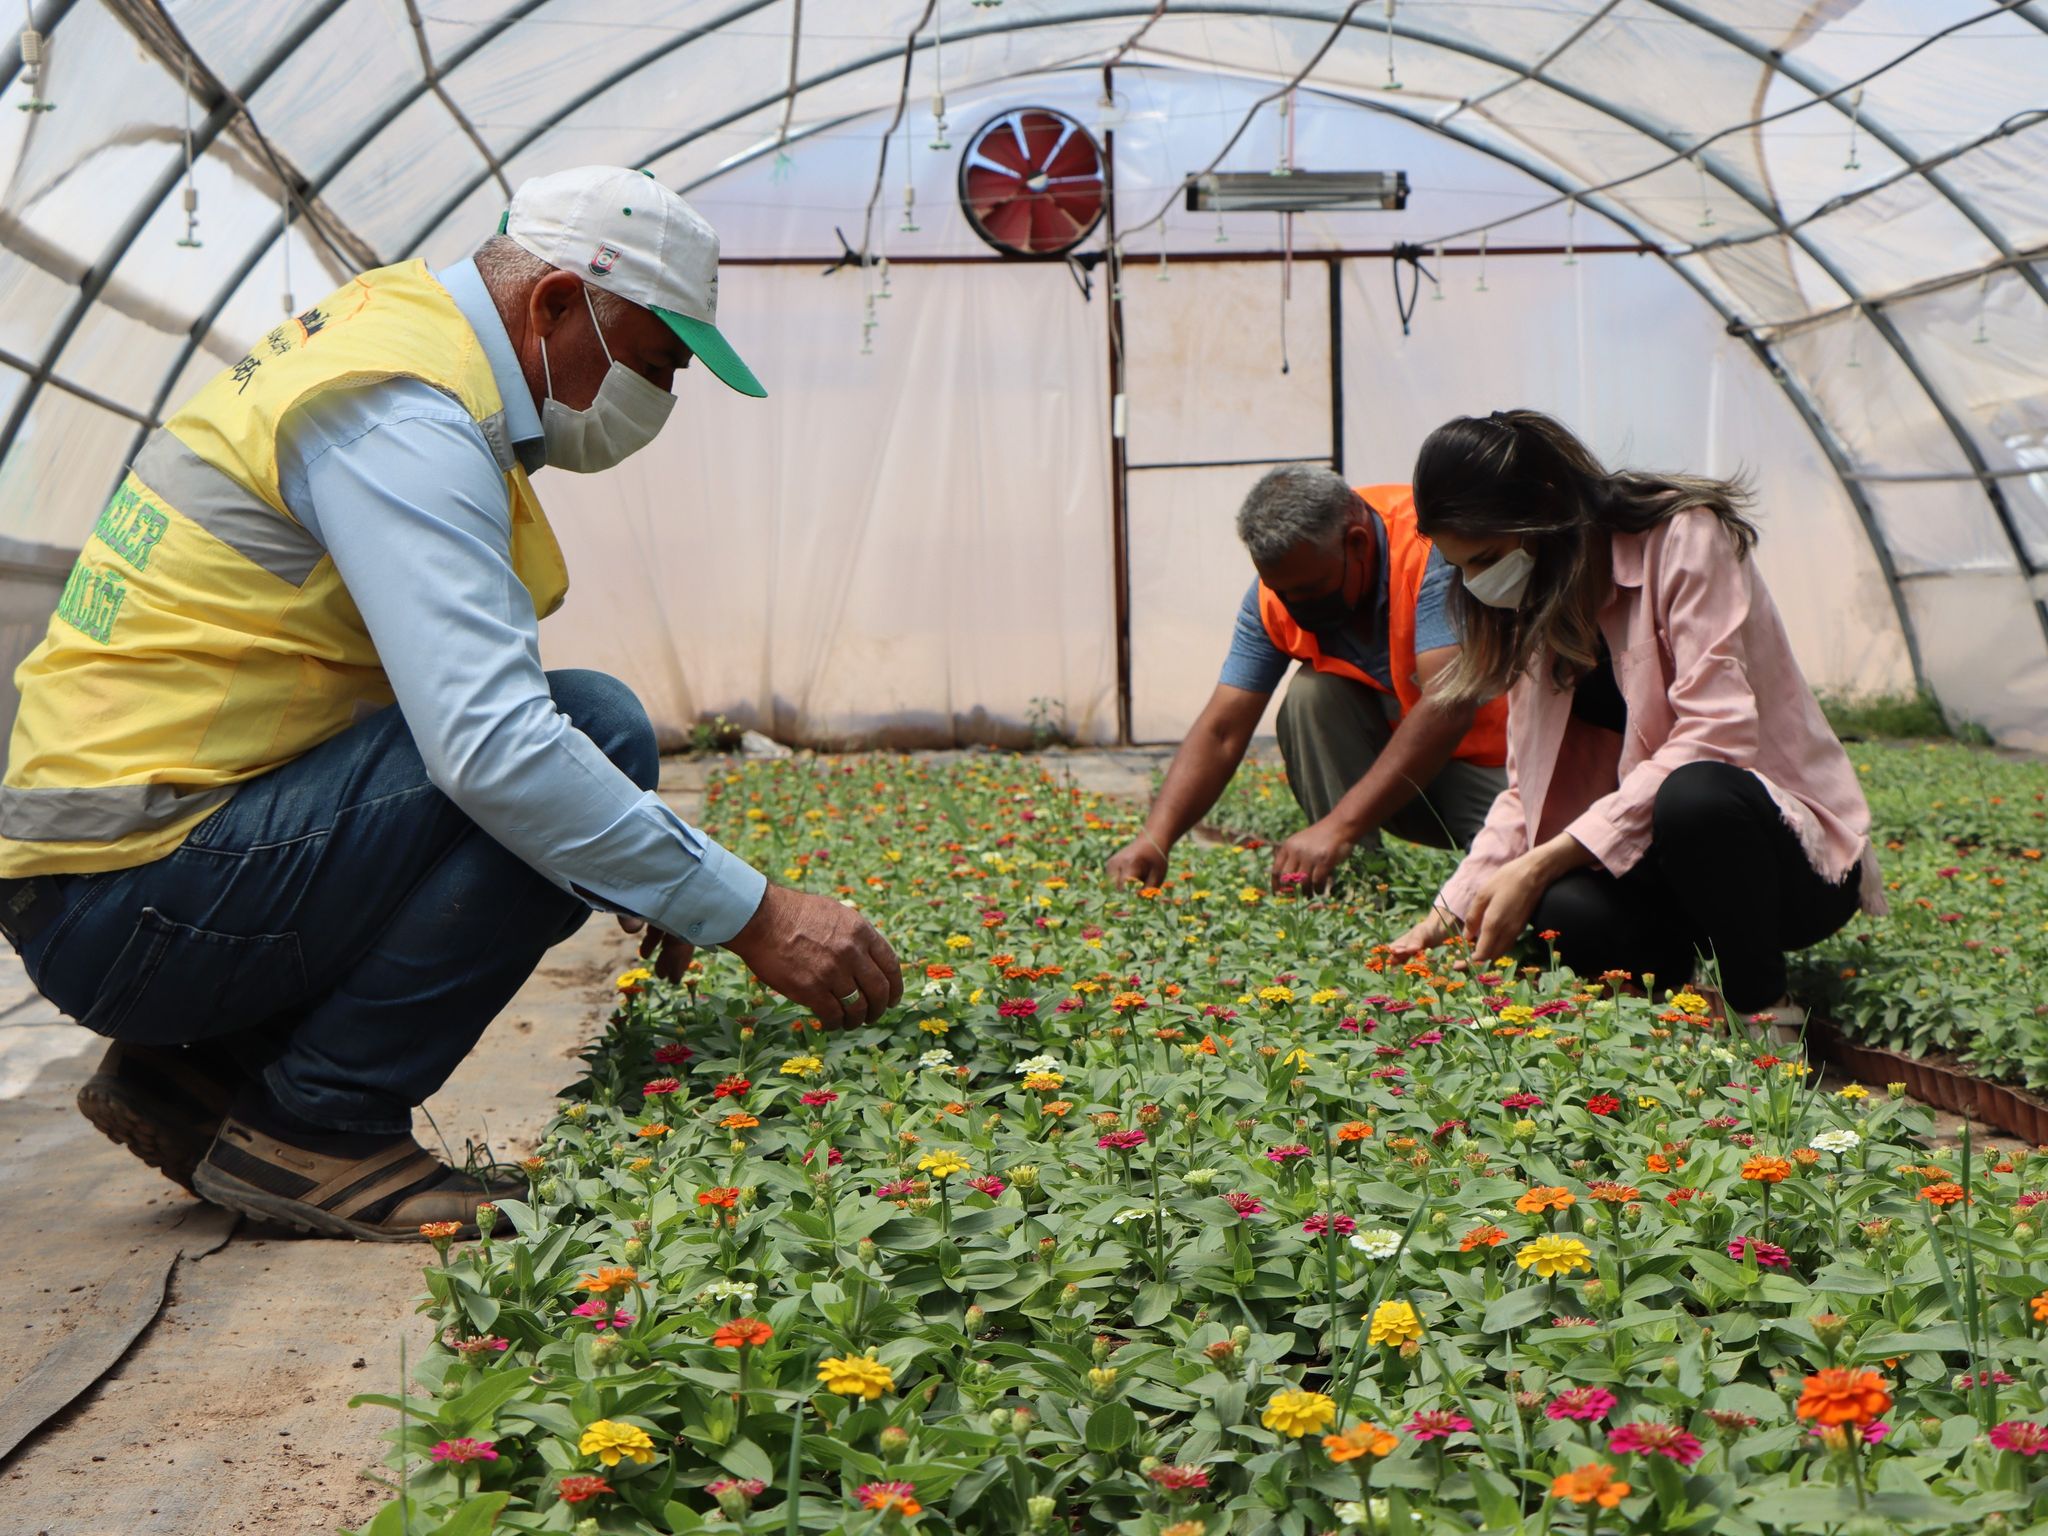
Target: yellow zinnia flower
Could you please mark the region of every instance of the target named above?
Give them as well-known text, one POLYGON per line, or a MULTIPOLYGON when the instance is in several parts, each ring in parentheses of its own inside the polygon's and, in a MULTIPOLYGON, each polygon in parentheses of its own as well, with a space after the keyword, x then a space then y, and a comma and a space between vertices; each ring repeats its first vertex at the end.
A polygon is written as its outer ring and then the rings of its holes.
POLYGON ((971 1166, 965 1158, 950 1150, 941 1150, 925 1155, 918 1163, 919 1170, 930 1174, 936 1179, 943 1179, 968 1170, 971 1166))
POLYGON ((785 1060, 779 1069, 781 1074, 804 1078, 815 1076, 823 1070, 823 1062, 819 1057, 808 1055, 800 1055, 785 1060))
POLYGON ((1058 1072, 1044 1071, 1026 1073, 1020 1086, 1027 1091, 1056 1091, 1062 1087, 1065 1081, 1064 1076, 1058 1072))
POLYGON ((1296 993, 1292 988, 1277 984, 1258 988, 1257 996, 1260 1001, 1272 1004, 1291 1003, 1296 1000, 1296 993))
POLYGON ((894 1389, 893 1371, 871 1355, 849 1355, 822 1360, 817 1374, 826 1391, 843 1396, 857 1396, 871 1401, 894 1389))
POLYGON ((1294 1390, 1283 1390, 1275 1394, 1263 1411, 1261 1422, 1267 1428, 1296 1439, 1320 1430, 1335 1420, 1336 1406, 1333 1399, 1323 1393, 1294 1390))
POLYGON ((1517 1253, 1516 1262, 1523 1269, 1533 1269, 1537 1275, 1547 1279, 1569 1274, 1578 1269, 1592 1267, 1588 1247, 1577 1237, 1547 1234, 1524 1245, 1517 1253))
POLYGON ((606 1468, 614 1467, 624 1458, 641 1465, 651 1464, 656 1458, 653 1442, 645 1431, 635 1426, 614 1421, 600 1419, 585 1427, 579 1440, 579 1451, 586 1455, 595 1455, 606 1468))
POLYGON ((1861 1100, 1869 1097, 1869 1090, 1861 1084, 1852 1083, 1838 1090, 1837 1096, 1842 1099, 1853 1100, 1861 1100))
POLYGON ((1421 1321, 1414 1307, 1406 1301, 1383 1301, 1376 1307, 1371 1323, 1368 1342, 1374 1346, 1390 1343, 1398 1346, 1410 1340, 1419 1339, 1423 1330, 1421 1321))

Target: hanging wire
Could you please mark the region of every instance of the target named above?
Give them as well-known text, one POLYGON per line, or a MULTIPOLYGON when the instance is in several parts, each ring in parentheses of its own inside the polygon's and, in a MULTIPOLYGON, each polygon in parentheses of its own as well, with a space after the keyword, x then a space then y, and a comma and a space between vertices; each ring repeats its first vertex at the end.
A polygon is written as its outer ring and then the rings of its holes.
POLYGON ((1395 37, 1394 26, 1397 0, 1385 0, 1385 31, 1387 82, 1385 89, 1391 92, 1401 91, 1403 87, 1397 76, 1394 51, 1395 37))
MULTIPOLYGON (((864 265, 871 252, 875 211, 882 192, 886 173, 887 141, 901 123, 905 126, 907 146, 908 127, 904 120, 915 54, 916 37, 931 19, 936 7, 936 0, 928 0, 925 9, 905 39, 902 77, 893 115, 882 135, 883 145, 879 156, 875 180, 865 210, 859 256, 864 265)), ((910 218, 910 208, 914 200, 914 191, 906 184, 906 232, 914 232, 915 227, 910 218)))
POLYGON ((1576 198, 1566 200, 1566 237, 1563 264, 1568 267, 1578 265, 1575 246, 1575 235, 1576 215, 1578 204, 1576 198))
POLYGON ((53 111, 55 104, 40 95, 47 58, 48 38, 36 28, 31 0, 24 0, 25 24, 19 38, 19 50, 23 79, 29 90, 28 100, 17 104, 19 110, 33 114, 53 111))
POLYGON ((1978 308, 1975 333, 1972 338, 1973 344, 1983 345, 1989 342, 1986 323, 1991 272, 1986 272, 1980 282, 1978 308))
MULTIPOLYGON (((915 220, 915 201, 916 197, 911 139, 911 126, 906 112, 903 119, 903 140, 905 175, 903 191, 903 220, 900 232, 907 234, 919 233, 920 227, 915 220)), ((886 140, 883 154, 886 160, 886 140)), ((866 254, 864 246, 863 259, 865 263, 866 254)))
POLYGON ((1859 85, 1850 97, 1850 132, 1847 156, 1843 169, 1849 171, 1858 171, 1862 167, 1858 154, 1858 137, 1860 126, 1860 111, 1864 97, 1864 89, 1859 85))
POLYGON ((1693 161, 1698 177, 1701 205, 1701 215, 1697 227, 1704 229, 1713 227, 1715 223, 1715 216, 1710 199, 1707 176, 1703 155, 1694 154, 1693 161))
POLYGON ((951 148, 947 135, 947 118, 943 79, 943 27, 942 12, 938 0, 934 0, 932 15, 934 34, 933 53, 934 75, 934 94, 932 100, 932 113, 934 121, 934 136, 929 147, 935 151, 943 151, 951 148))
POLYGON ((176 242, 180 248, 198 249, 202 243, 197 234, 198 218, 198 192, 194 178, 194 141, 192 113, 191 57, 188 52, 184 61, 184 130, 183 134, 184 180, 181 199, 185 222, 184 236, 176 242))
POLYGON ((1443 280, 1447 275, 1445 248, 1440 241, 1434 248, 1433 254, 1436 271, 1431 275, 1433 288, 1432 302, 1443 302, 1445 297, 1443 280))
POLYGON ((800 86, 799 66, 803 0, 793 0, 790 40, 788 80, 770 180, 780 182, 787 178, 793 165, 793 158, 787 149, 796 101, 800 86))
POLYGON ((278 242, 281 254, 283 283, 281 296, 283 312, 289 317, 295 313, 295 308, 291 271, 291 247, 290 230, 292 210, 289 187, 280 185, 280 236, 278 242))
POLYGON ((1483 228, 1479 233, 1478 266, 1477 280, 1475 286, 1475 292, 1483 294, 1489 291, 1486 279, 1488 254, 1489 231, 1483 228))

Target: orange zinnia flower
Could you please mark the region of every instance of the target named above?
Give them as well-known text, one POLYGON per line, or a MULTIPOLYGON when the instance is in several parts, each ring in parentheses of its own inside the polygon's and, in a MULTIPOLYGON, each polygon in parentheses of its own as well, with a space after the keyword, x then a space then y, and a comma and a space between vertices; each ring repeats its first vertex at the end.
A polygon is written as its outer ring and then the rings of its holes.
POLYGON ((1598 1462, 1582 1465, 1570 1473, 1558 1476, 1553 1482, 1552 1495, 1578 1504, 1597 1503, 1601 1508, 1613 1509, 1631 1492, 1631 1484, 1615 1480, 1613 1467, 1598 1462))
POLYGON ((654 1123, 640 1126, 634 1134, 641 1139, 653 1140, 662 1138, 671 1134, 671 1127, 663 1123, 654 1123))
POLYGON ((1335 1139, 1339 1142, 1354 1142, 1369 1138, 1374 1134, 1374 1127, 1366 1122, 1354 1120, 1343 1124, 1336 1130, 1335 1139))
POLYGON ((1748 1181, 1771 1183, 1780 1182, 1790 1175, 1791 1165, 1787 1159, 1779 1156, 1759 1154, 1748 1158, 1741 1166, 1741 1177, 1748 1181))
POLYGON ((1797 1418, 1814 1420, 1821 1426, 1865 1425, 1878 1419, 1891 1408, 1893 1401, 1886 1379, 1875 1372, 1830 1367, 1807 1377, 1796 1410, 1797 1418))
POLYGON ((1941 1181, 1928 1184, 1919 1191, 1918 1197, 1938 1207, 1944 1207, 1966 1200, 1966 1195, 1962 1186, 1952 1181, 1941 1181))
POLYGON ((1624 1204, 1639 1198, 1640 1192, 1635 1186, 1606 1181, 1598 1181, 1589 1185, 1589 1194, 1594 1199, 1605 1203, 1624 1204))
POLYGON ((1464 1234, 1460 1241, 1460 1251, 1468 1252, 1480 1247, 1494 1247, 1507 1240, 1509 1234, 1497 1225, 1485 1224, 1473 1228, 1464 1234))
POLYGON ((593 1274, 583 1274, 578 1283, 578 1288, 600 1296, 616 1290, 622 1292, 630 1288, 637 1279, 637 1272, 633 1267, 602 1266, 593 1274))
POLYGON ((1074 1107, 1071 1101, 1061 1100, 1052 1100, 1043 1105, 1042 1113, 1049 1118, 1056 1118, 1068 1114, 1074 1107))
POLYGON ((1516 1211, 1526 1214, 1536 1214, 1548 1209, 1561 1210, 1577 1202, 1576 1196, 1564 1187, 1535 1186, 1525 1193, 1515 1202, 1516 1211))
POLYGON ((1399 1444, 1398 1435, 1367 1422, 1361 1422, 1347 1432, 1327 1434, 1322 1437, 1322 1443, 1331 1462, 1342 1463, 1366 1456, 1378 1458, 1391 1454, 1399 1444))
POLYGON ((773 1330, 768 1324, 756 1318, 742 1317, 721 1326, 714 1333, 712 1341, 716 1347, 737 1349, 757 1346, 766 1342, 773 1336, 773 1330))
POLYGON ((698 1192, 697 1203, 701 1206, 713 1206, 726 1209, 730 1209, 736 1206, 740 1192, 737 1187, 713 1187, 698 1192))
POLYGON ((1652 1153, 1646 1157, 1646 1167, 1649 1172, 1660 1174, 1667 1174, 1685 1167, 1686 1161, 1683 1157, 1671 1158, 1662 1153, 1652 1153))
POLYGON ((2038 1322, 2048 1322, 2048 1291, 2044 1291, 2031 1299, 2030 1306, 2034 1320, 2038 1322))
POLYGON ((731 1130, 741 1130, 759 1127, 760 1121, 754 1115, 744 1112, 736 1112, 727 1115, 719 1121, 720 1128, 731 1130))

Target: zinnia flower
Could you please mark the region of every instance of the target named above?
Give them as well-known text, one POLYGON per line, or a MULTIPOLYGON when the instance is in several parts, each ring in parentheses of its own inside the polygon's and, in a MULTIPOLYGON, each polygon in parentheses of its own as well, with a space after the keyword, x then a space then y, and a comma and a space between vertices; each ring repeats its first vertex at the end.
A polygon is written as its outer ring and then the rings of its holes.
POLYGON ((1098 1138, 1098 1147, 1121 1151, 1129 1151, 1144 1143, 1147 1139, 1145 1132, 1136 1128, 1108 1133, 1098 1138))
POLYGON ((1620 1099, 1611 1094, 1602 1093, 1591 1097, 1586 1102, 1585 1107, 1592 1115, 1604 1117, 1611 1115, 1621 1107, 1620 1099))
POLYGON ((896 1388, 892 1370, 871 1355, 850 1355, 827 1358, 821 1362, 817 1374, 826 1391, 843 1396, 856 1396, 871 1401, 896 1388))
POLYGON ((1746 1256, 1753 1256, 1759 1268, 1790 1269, 1790 1262, 1786 1250, 1776 1245, 1751 1237, 1738 1236, 1727 1245, 1728 1256, 1739 1261, 1746 1256))
POLYGON ((1747 1181, 1771 1183, 1780 1182, 1790 1175, 1791 1165, 1787 1159, 1777 1156, 1758 1154, 1747 1159, 1741 1166, 1741 1177, 1747 1181))
POLYGON ((701 1191, 696 1196, 698 1205, 730 1209, 736 1206, 740 1192, 737 1187, 712 1187, 701 1191))
POLYGON ((1371 1259, 1386 1259, 1392 1257, 1399 1251, 1402 1239, 1401 1234, 1389 1229, 1382 1228, 1353 1233, 1349 1239, 1349 1246, 1371 1259))
POLYGON ((1615 1454, 1660 1455, 1689 1468, 1704 1454, 1704 1446, 1695 1436, 1677 1426, 1657 1421, 1638 1421, 1616 1427, 1608 1436, 1608 1449, 1615 1454))
POLYGON ((1210 1484, 1206 1470, 1198 1467, 1185 1467, 1174 1464, 1163 1464, 1152 1469, 1148 1476, 1161 1489, 1170 1493, 1185 1493, 1206 1490, 1210 1484))
POLYGON ((1811 1138, 1812 1146, 1821 1151, 1839 1156, 1854 1150, 1861 1142, 1860 1136, 1852 1130, 1840 1129, 1830 1129, 1816 1134, 1811 1138))
POLYGON ((558 1484, 558 1491, 562 1502, 575 1505, 615 1491, 603 1477, 594 1475, 572 1475, 561 1478, 558 1484))
POLYGON ((1336 1407, 1333 1399, 1322 1393, 1288 1389, 1275 1394, 1263 1411, 1261 1421, 1265 1427, 1288 1437, 1297 1439, 1323 1428, 1335 1419, 1336 1407))
POLYGON ((1507 1240, 1509 1236, 1505 1229, 1493 1224, 1482 1224, 1469 1229, 1460 1240, 1460 1251, 1469 1252, 1480 1247, 1494 1247, 1507 1240))
POLYGON ((1606 1389, 1597 1387, 1573 1387, 1561 1392, 1545 1406, 1544 1413, 1553 1420, 1560 1421, 1568 1419, 1580 1422, 1597 1422, 1613 1410, 1617 1403, 1616 1395, 1606 1389))
MULTIPOLYGON (((718 1123, 721 1128, 729 1130, 740 1130, 757 1128, 761 1122, 756 1116, 746 1112, 735 1112, 722 1117, 718 1123)), ((667 1127, 661 1127, 663 1134, 667 1133, 667 1127)))
MULTIPOLYGON (((1264 1213, 1265 1208, 1260 1200, 1248 1193, 1233 1192, 1222 1197, 1231 1207, 1241 1219, 1264 1213)), ((2044 1299, 2048 1299, 2048 1293, 2044 1293, 2044 1299)))
POLYGON ((836 1102, 839 1096, 836 1092, 825 1090, 812 1090, 800 1095, 799 1102, 803 1105, 811 1107, 821 1107, 836 1102))
POLYGON ((672 1095, 678 1092, 681 1086, 680 1081, 674 1077, 665 1077, 650 1081, 643 1086, 643 1096, 650 1098, 672 1095))
POLYGON ((1418 1443, 1473 1430, 1473 1422, 1469 1419, 1450 1410, 1419 1410, 1413 1416, 1407 1427, 1410 1434, 1418 1443))
POLYGON ((1991 1429, 1988 1437, 1992 1445, 1998 1449, 2029 1457, 2048 1451, 2048 1425, 2027 1421, 2005 1421, 1991 1429))
POLYGON ((615 1467, 621 1459, 629 1459, 640 1465, 651 1464, 656 1458, 653 1442, 645 1431, 635 1426, 601 1418, 585 1427, 579 1440, 579 1451, 586 1455, 595 1455, 606 1468, 615 1467))
POLYGON ((1350 1236, 1356 1229, 1356 1219, 1347 1214, 1338 1213, 1333 1216, 1327 1213, 1317 1213, 1306 1219, 1302 1226, 1303 1233, 1312 1236, 1322 1235, 1333 1227, 1339 1236, 1350 1236))
POLYGON ((1268 1161, 1285 1166, 1310 1155, 1310 1149, 1304 1144, 1291 1144, 1268 1149, 1264 1155, 1268 1161))
POLYGON ((962 1155, 950 1150, 941 1150, 926 1155, 919 1160, 918 1167, 920 1171, 929 1173, 934 1179, 942 1180, 956 1174, 968 1171, 971 1165, 962 1155))
POLYGON ((1390 1343, 1398 1346, 1410 1340, 1419 1339, 1423 1331, 1420 1319, 1414 1307, 1406 1301, 1382 1301, 1376 1308, 1371 1321, 1368 1340, 1370 1345, 1377 1346, 1390 1343))
POLYGON ((1596 1503, 1603 1509, 1614 1509, 1632 1490, 1627 1482, 1615 1480, 1614 1468, 1602 1463, 1588 1463, 1554 1479, 1552 1486, 1552 1496, 1579 1504, 1596 1503))
POLYGON ((742 1317, 722 1325, 714 1332, 712 1343, 717 1347, 739 1349, 758 1346, 767 1342, 774 1335, 771 1326, 757 1318, 742 1317))
POLYGON ((742 1096, 751 1088, 751 1082, 746 1077, 734 1074, 723 1078, 713 1090, 712 1097, 717 1098, 742 1096))
POLYGON ((1360 1422, 1348 1431, 1322 1436, 1322 1444, 1331 1461, 1339 1464, 1363 1457, 1382 1458, 1391 1454, 1399 1445, 1399 1437, 1392 1432, 1367 1422, 1360 1422))
POLYGON ((603 1296, 615 1291, 623 1292, 631 1288, 637 1278, 637 1272, 633 1267, 613 1266, 602 1266, 593 1274, 583 1274, 578 1283, 578 1288, 597 1296, 603 1296))
POLYGON ((1564 1187, 1535 1186, 1530 1189, 1517 1199, 1514 1209, 1525 1214, 1536 1214, 1549 1209, 1564 1209, 1575 1203, 1577 1197, 1564 1187))
POLYGON ((856 1498, 863 1508, 884 1513, 894 1512, 908 1519, 921 1513, 922 1507, 915 1497, 914 1484, 900 1481, 862 1484, 856 1491, 856 1498))
POLYGON ((1828 1368, 1806 1377, 1796 1409, 1797 1418, 1813 1420, 1823 1426, 1862 1425, 1877 1419, 1890 1409, 1893 1401, 1887 1380, 1874 1371, 1828 1368))
POLYGON ((1526 1270, 1533 1269, 1538 1276, 1547 1279, 1570 1274, 1579 1269, 1592 1267, 1589 1250, 1586 1244, 1577 1237, 1548 1234, 1530 1241, 1517 1251, 1516 1264, 1526 1270))
POLYGON ((1959 1183, 1944 1180, 1928 1184, 1918 1192, 1918 1198, 1938 1207, 1946 1207, 1966 1200, 1965 1191, 1959 1183))
POLYGON ((499 1458, 493 1442, 467 1438, 440 1441, 434 1445, 431 1452, 432 1459, 438 1464, 451 1464, 460 1465, 485 1461, 495 1461, 499 1458))

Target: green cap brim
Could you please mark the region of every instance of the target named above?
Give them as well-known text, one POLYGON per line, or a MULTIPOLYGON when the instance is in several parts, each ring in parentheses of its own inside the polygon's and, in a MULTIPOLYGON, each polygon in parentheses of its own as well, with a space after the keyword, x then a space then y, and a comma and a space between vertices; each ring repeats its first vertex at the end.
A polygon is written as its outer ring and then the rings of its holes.
POLYGON ((679 337, 716 377, 738 393, 764 399, 768 392, 715 326, 657 306, 651 306, 655 314, 679 337))

